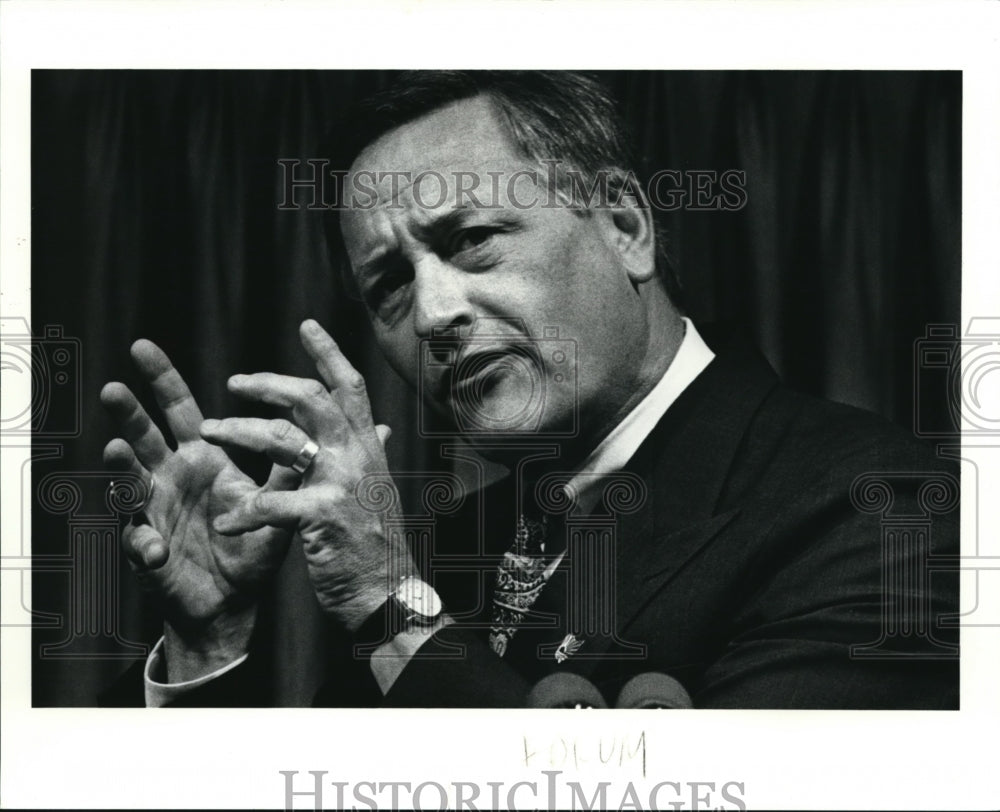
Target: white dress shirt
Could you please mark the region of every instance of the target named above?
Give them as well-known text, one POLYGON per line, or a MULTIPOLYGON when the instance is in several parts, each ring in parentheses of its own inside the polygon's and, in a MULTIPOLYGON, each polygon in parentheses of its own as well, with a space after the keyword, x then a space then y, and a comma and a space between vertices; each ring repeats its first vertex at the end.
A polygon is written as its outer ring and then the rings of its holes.
MULTIPOLYGON (((673 360, 661 379, 647 395, 604 439, 581 465, 569 484, 576 496, 578 510, 588 511, 595 505, 599 496, 600 477, 622 469, 635 453, 671 405, 715 357, 689 319, 684 318, 685 334, 673 360)), ((148 659, 144 674, 146 703, 148 707, 160 707, 179 696, 237 667, 247 659, 246 654, 214 672, 189 682, 167 684, 161 681, 165 672, 162 662, 163 639, 161 638, 148 659)), ((371 659, 371 668, 378 684, 385 693, 405 666, 406 657, 379 656, 380 648, 371 659)), ((411 655, 427 637, 430 630, 416 630, 412 642, 397 640, 398 651, 411 655)), ((560 555, 548 568, 553 570, 562 561, 560 555)))
POLYGON ((570 480, 569 486, 577 495, 577 509, 587 513, 597 502, 600 477, 622 469, 635 453, 671 405, 715 357, 689 319, 684 318, 685 334, 673 360, 661 379, 639 404, 614 428, 580 466, 578 474, 570 480))

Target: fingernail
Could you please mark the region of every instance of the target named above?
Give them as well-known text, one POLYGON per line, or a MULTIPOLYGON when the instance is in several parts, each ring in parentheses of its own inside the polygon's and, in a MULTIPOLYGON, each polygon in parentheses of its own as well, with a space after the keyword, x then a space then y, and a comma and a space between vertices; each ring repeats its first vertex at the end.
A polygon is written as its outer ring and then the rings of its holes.
POLYGON ((247 376, 243 374, 237 374, 229 377, 229 385, 238 385, 242 384, 247 380, 247 376))
POLYGON ((207 419, 202 422, 201 427, 202 433, 210 433, 219 429, 220 421, 216 419, 207 419))
POLYGON ((314 319, 308 319, 303 322, 303 329, 308 332, 314 334, 318 333, 321 329, 319 325, 314 319))
POLYGON ((148 568, 158 568, 163 564, 166 557, 166 548, 161 544, 153 543, 144 551, 144 562, 148 568))

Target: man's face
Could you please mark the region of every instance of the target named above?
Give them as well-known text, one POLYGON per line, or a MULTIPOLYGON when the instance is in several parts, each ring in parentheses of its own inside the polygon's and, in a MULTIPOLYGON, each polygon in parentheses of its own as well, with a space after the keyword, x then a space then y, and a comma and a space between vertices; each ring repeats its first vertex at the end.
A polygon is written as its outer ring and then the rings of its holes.
POLYGON ((391 365, 412 387, 421 383, 429 404, 468 430, 504 433, 535 435, 574 431, 591 444, 611 428, 634 389, 646 342, 648 323, 623 258, 628 240, 607 210, 583 215, 551 201, 542 167, 519 153, 488 99, 480 97, 457 102, 389 132, 367 148, 354 163, 349 180, 359 187, 376 187, 378 202, 369 208, 350 207, 342 214, 342 229, 353 272, 372 321, 376 339, 391 365), (422 339, 441 338, 441 327, 446 338, 420 346, 422 339))

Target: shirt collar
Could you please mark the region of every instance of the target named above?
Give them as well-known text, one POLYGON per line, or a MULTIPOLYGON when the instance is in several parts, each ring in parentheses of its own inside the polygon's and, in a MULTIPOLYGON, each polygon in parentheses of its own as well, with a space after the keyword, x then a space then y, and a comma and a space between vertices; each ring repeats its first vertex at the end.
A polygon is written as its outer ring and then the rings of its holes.
POLYGON ((599 499, 601 478, 624 467, 672 404, 709 364, 716 356, 703 340, 691 321, 686 316, 683 320, 685 327, 684 337, 673 360, 658 383, 606 437, 586 459, 567 485, 576 495, 577 509, 588 513, 599 499))

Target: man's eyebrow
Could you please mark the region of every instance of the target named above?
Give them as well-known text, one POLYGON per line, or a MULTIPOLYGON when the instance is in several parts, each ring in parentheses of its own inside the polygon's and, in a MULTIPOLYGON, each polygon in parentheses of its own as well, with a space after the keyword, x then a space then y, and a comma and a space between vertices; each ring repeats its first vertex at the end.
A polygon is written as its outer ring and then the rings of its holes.
POLYGON ((415 224, 413 229, 415 236, 423 242, 427 243, 439 238, 444 233, 453 229, 467 219, 469 213, 468 206, 459 208, 453 207, 443 212, 429 215, 427 220, 415 224))
POLYGON ((371 252, 366 258, 358 262, 354 267, 355 276, 363 277, 376 275, 391 258, 394 253, 398 253, 397 250, 381 247, 371 252))
MULTIPOLYGON (((477 212, 481 207, 464 204, 440 212, 428 213, 426 221, 412 224, 408 227, 415 238, 427 245, 432 245, 442 239, 451 231, 459 227, 477 212)), ((382 272, 387 266, 391 266, 403 253, 399 246, 391 247, 380 246, 372 250, 370 254, 354 266, 354 272, 360 278, 375 276, 382 272)), ((510 212, 489 208, 487 212, 493 221, 498 221, 510 226, 515 221, 510 212)))
MULTIPOLYGON (((430 215, 425 222, 418 223, 413 226, 413 232, 423 243, 431 243, 458 227, 462 225, 484 207, 464 204, 460 206, 454 206, 439 214, 430 215)), ((499 220, 509 224, 514 222, 510 212, 487 207, 486 212, 494 222, 499 220)))

